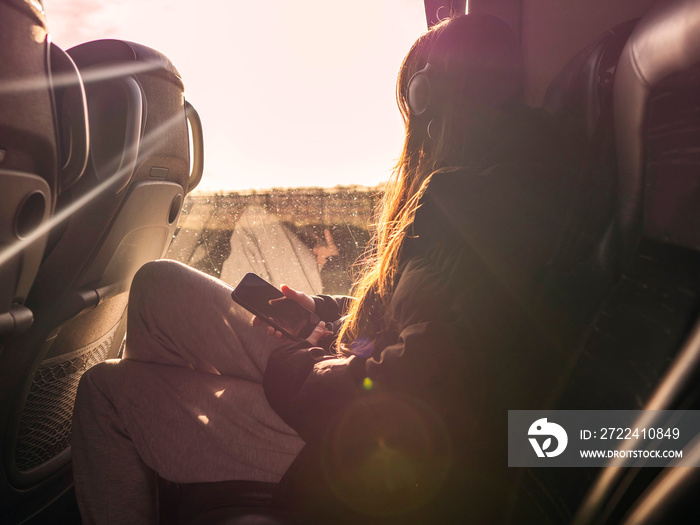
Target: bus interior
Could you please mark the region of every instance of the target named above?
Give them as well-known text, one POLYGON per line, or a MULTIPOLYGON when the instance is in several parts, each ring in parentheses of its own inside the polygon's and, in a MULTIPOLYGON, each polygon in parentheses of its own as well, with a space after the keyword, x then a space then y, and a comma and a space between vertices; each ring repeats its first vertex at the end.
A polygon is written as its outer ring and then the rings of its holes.
MULTIPOLYGON (((129 285, 140 265, 168 256, 224 279, 241 275, 232 253, 297 260, 283 276, 264 266, 257 270, 273 282, 298 282, 312 293, 350 293, 349 270, 370 239, 372 214, 382 188, 310 188, 244 192, 234 196, 194 192, 206 176, 205 123, 187 94, 187 80, 168 57, 169 50, 123 40, 98 38, 64 49, 51 41, 51 19, 39 0, 0 0, 0 433, 0 523, 80 523, 71 476, 71 418, 78 381, 85 370, 99 362, 119 356, 125 336, 129 285), (272 254, 246 243, 265 219, 283 224, 285 251, 272 254)), ((521 42, 526 70, 528 104, 553 114, 569 131, 579 153, 581 183, 596 189, 596 202, 575 211, 588 226, 589 249, 570 262, 588 277, 566 291, 583 330, 570 348, 574 365, 554 409, 700 410, 700 7, 697 0, 575 0, 423 0, 423 31, 453 13, 489 13, 507 22, 521 42)), ((627 468, 611 464, 602 468, 540 469, 523 476, 522 490, 535 493, 551 523, 596 524, 698 523, 700 434, 674 468, 627 468)), ((164 524, 294 523, 293 511, 274 504, 277 485, 236 480, 217 483, 179 484, 160 479, 160 517, 164 524)), ((515 509, 503 522, 526 523, 515 509)), ((502 493, 503 507, 511 506, 518 495, 502 493)), ((180 15, 187 19, 187 9, 206 9, 191 3, 180 15)), ((391 522, 413 523, 408 515, 391 522)))

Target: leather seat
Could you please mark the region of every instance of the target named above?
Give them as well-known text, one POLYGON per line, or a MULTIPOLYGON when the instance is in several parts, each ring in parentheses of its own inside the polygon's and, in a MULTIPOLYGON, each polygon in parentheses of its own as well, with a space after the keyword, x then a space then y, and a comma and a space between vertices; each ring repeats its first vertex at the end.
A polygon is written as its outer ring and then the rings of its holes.
MULTIPOLYGON (((636 288, 636 302, 630 299, 626 317, 619 321, 629 336, 624 340, 617 336, 616 351, 622 355, 611 373, 619 372, 613 399, 620 399, 620 390, 628 387, 628 395, 635 394, 639 408, 648 410, 699 409, 700 403, 696 387, 700 374, 700 339, 699 335, 700 287, 700 137, 700 105, 697 94, 700 90, 700 4, 691 0, 674 0, 657 4, 637 25, 622 53, 615 80, 614 107, 619 170, 617 217, 619 252, 629 267, 644 271, 645 280, 628 274, 627 292, 636 288)), ((637 470, 610 466, 601 473, 578 513, 576 523, 696 523, 700 517, 696 497, 700 482, 692 469, 637 470)), ((685 451, 679 466, 695 466, 698 450, 697 443, 685 451)), ((638 408, 619 404, 614 408, 638 408)), ((599 361, 601 368, 610 364, 599 361)))
POLYGON ((542 107, 555 116, 575 147, 579 159, 577 193, 590 196, 570 213, 576 217, 570 229, 570 242, 576 244, 568 249, 569 256, 559 265, 569 267, 568 273, 575 282, 566 290, 574 315, 586 320, 597 309, 603 297, 621 274, 615 246, 615 202, 617 171, 612 102, 615 72, 621 52, 638 19, 631 19, 608 30, 595 41, 575 55, 551 82, 542 107))
MULTIPOLYGON (((574 360, 561 396, 551 402, 554 407, 564 410, 587 409, 641 409, 652 396, 654 386, 660 380, 680 346, 695 306, 678 292, 681 285, 696 295, 700 288, 694 283, 693 255, 675 247, 658 244, 636 229, 630 230, 620 215, 620 194, 626 184, 620 141, 622 137, 641 136, 641 132, 623 128, 619 115, 621 100, 627 101, 628 84, 623 64, 628 57, 630 42, 645 24, 634 18, 606 32, 601 39, 578 54, 551 84, 544 105, 565 121, 582 146, 584 182, 595 188, 594 194, 602 196, 606 207, 604 214, 594 206, 577 214, 584 220, 590 211, 605 221, 587 233, 592 252, 579 254, 580 260, 571 262, 583 269, 578 286, 567 290, 580 312, 592 312, 580 337, 572 342, 570 349, 574 360)), ((570 521, 600 469, 536 469, 530 476, 537 482, 527 485, 553 521, 570 521)))

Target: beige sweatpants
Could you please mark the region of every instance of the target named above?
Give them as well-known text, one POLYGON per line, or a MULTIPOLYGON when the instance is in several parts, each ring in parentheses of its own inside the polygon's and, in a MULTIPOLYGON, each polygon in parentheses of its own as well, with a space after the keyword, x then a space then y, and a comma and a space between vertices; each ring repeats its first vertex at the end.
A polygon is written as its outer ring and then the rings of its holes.
POLYGON ((278 482, 303 446, 303 441, 279 418, 266 401, 261 383, 268 356, 281 342, 267 334, 264 326, 252 328, 252 316, 232 301, 230 287, 222 282, 177 262, 163 260, 146 264, 135 276, 130 293, 126 347, 123 359, 101 363, 85 373, 78 389, 73 421, 73 462, 76 491, 84 524, 125 524, 158 523, 156 474, 173 482, 199 482, 237 479, 278 482))

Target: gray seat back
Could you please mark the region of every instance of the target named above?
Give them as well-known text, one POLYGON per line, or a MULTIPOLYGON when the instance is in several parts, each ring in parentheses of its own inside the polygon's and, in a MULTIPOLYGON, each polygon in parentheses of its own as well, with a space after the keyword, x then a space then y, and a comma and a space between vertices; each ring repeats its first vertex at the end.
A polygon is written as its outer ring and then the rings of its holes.
POLYGON ((36 235, 36 229, 45 224, 50 215, 58 177, 56 136, 53 124, 52 101, 48 71, 49 47, 43 14, 31 3, 17 0, 0 2, 0 341, 27 328, 32 323, 32 314, 23 304, 40 264, 47 238, 47 232, 36 235))

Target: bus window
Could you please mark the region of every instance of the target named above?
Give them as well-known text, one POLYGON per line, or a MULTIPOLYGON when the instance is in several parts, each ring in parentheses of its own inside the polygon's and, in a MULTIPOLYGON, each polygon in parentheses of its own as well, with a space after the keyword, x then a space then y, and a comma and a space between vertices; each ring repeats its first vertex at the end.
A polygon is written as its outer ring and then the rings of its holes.
POLYGON ((190 2, 126 0, 117 4, 46 0, 45 6, 53 41, 65 49, 92 39, 116 38, 145 44, 167 55, 182 74, 187 97, 201 115, 205 136, 205 173, 196 191, 187 198, 174 241, 167 255, 234 284, 248 271, 254 271, 277 285, 283 282, 310 293, 348 293, 350 284, 349 267, 365 249, 372 208, 400 152, 404 126, 394 103, 397 66, 417 35, 425 29, 425 11, 420 2, 393 0, 379 3, 368 0, 336 4, 318 0, 291 4, 282 0, 267 2, 208 2, 200 5, 190 2))

